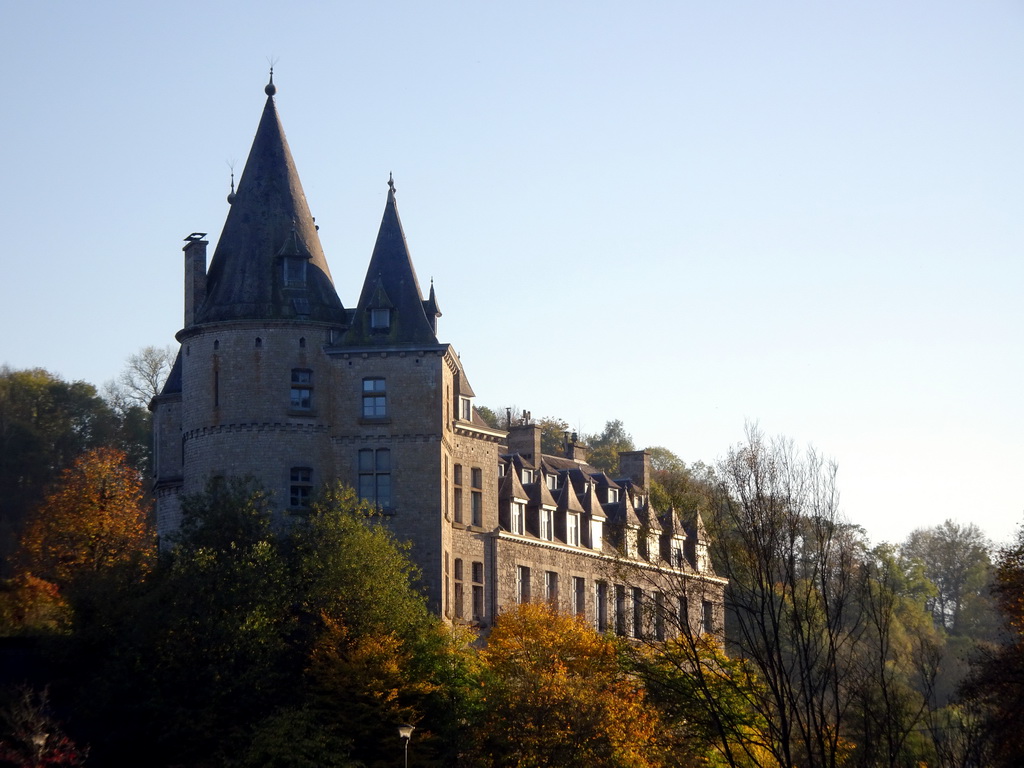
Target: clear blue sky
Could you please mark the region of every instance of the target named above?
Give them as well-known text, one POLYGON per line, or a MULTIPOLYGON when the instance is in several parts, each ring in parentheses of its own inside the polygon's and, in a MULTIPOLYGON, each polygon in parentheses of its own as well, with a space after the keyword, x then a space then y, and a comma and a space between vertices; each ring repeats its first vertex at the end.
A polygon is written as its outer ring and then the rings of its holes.
POLYGON ((665 445, 688 461, 713 462, 742 437, 746 420, 836 459, 845 512, 878 542, 953 517, 1006 541, 1024 518, 1024 407, 1021 396, 1024 265, 1024 5, 1019 2, 518 2, 322 2, 28 3, 0 0, 0 50, 4 51, 0 153, 5 269, 0 285, 0 361, 100 384, 115 377, 127 356, 145 345, 171 343, 182 322, 182 238, 196 230, 218 237, 226 211, 230 161, 241 171, 260 115, 269 57, 276 59, 277 104, 343 303, 355 304, 393 170, 405 229, 424 288, 433 276, 441 306, 440 336, 458 349, 482 404, 520 407, 591 433, 618 417, 639 445, 665 445))

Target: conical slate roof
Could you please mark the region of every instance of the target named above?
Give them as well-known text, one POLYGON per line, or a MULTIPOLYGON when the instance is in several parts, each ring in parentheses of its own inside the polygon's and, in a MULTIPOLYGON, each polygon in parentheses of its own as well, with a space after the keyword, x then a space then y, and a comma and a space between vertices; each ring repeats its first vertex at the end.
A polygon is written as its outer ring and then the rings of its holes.
POLYGON ((395 345, 438 344, 433 323, 427 316, 426 308, 436 312, 436 298, 432 292, 429 304, 425 303, 415 272, 397 209, 394 184, 389 180, 389 192, 379 231, 358 304, 349 329, 342 340, 342 345, 395 345), (373 309, 389 311, 387 324, 374 327, 371 321, 373 309))
POLYGON ((263 320, 296 318, 342 324, 345 319, 345 312, 336 291, 277 112, 273 96, 275 89, 272 82, 266 89, 268 96, 254 141, 209 268, 206 299, 197 312, 196 323, 238 320, 263 320), (298 263, 301 279, 285 281, 285 259, 298 263))

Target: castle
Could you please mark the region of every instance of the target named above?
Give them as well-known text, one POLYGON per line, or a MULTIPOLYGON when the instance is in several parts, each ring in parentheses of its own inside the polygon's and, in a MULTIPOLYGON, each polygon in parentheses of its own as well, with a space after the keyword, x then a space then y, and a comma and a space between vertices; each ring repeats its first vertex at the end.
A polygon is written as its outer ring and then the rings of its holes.
POLYGON ((271 492, 280 515, 303 514, 321 484, 341 479, 378 507, 397 536, 409 542, 432 610, 447 620, 487 627, 501 610, 520 601, 545 599, 586 617, 602 630, 663 635, 665 610, 681 612, 697 632, 721 631, 723 579, 715 575, 709 560, 707 534, 698 516, 685 527, 673 510, 657 512, 650 505, 651 459, 644 450, 620 454, 620 472, 613 478, 586 463, 580 447, 567 440, 565 456, 542 455, 540 427, 525 419, 497 430, 479 418, 467 374, 452 346, 437 340, 437 320, 441 315, 433 287, 423 296, 407 246, 391 180, 381 225, 355 308, 346 308, 339 298, 277 113, 272 72, 264 110, 248 157, 209 267, 205 234, 192 233, 185 244, 184 324, 176 337, 181 346, 170 377, 150 406, 154 416, 154 479, 158 532, 164 537, 180 524, 180 496, 202 491, 211 478, 254 476, 271 492))

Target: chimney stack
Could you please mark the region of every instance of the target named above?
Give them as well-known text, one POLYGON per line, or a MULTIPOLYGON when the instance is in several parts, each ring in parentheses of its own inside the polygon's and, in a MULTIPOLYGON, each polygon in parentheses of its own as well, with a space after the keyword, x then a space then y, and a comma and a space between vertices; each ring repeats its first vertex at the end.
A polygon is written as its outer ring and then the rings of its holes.
POLYGON ((185 238, 186 244, 183 248, 185 256, 185 292, 184 327, 188 328, 194 324, 197 310, 201 307, 206 298, 207 284, 206 251, 208 243, 205 239, 206 233, 193 232, 185 238))

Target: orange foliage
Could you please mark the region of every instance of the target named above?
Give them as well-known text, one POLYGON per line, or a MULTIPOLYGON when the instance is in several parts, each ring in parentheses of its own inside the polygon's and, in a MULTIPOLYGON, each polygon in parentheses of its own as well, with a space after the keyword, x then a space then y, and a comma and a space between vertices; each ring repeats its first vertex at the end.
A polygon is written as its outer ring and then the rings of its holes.
POLYGON ((20 560, 24 570, 64 587, 85 573, 95 573, 116 565, 147 560, 153 555, 154 536, 143 501, 141 479, 137 471, 128 466, 124 452, 109 448, 97 448, 81 454, 70 468, 64 471, 55 488, 34 511, 27 524, 21 542, 20 560))
POLYGON ((652 768, 661 764, 658 742, 659 716, 647 702, 640 682, 622 670, 614 641, 597 633, 579 617, 562 615, 546 604, 525 604, 499 617, 481 655, 490 675, 485 681, 483 697, 484 721, 480 731, 490 734, 488 748, 495 766, 585 765, 630 768, 652 768))

